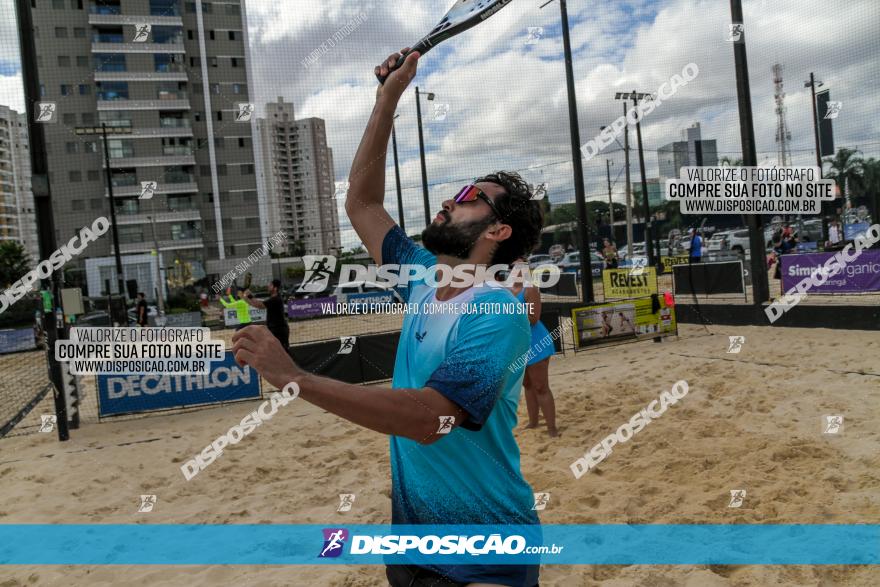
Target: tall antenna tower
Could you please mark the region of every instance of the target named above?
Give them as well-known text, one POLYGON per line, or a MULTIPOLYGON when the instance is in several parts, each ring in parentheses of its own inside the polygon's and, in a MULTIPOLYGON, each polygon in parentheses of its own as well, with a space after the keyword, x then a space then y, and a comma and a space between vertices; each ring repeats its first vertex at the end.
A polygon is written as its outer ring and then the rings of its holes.
POLYGON ((772 67, 773 79, 775 90, 774 96, 776 105, 777 125, 776 136, 778 163, 779 167, 788 167, 791 163, 791 155, 790 148, 791 134, 788 129, 785 117, 786 109, 784 103, 785 93, 783 89, 783 66, 777 63, 772 67))

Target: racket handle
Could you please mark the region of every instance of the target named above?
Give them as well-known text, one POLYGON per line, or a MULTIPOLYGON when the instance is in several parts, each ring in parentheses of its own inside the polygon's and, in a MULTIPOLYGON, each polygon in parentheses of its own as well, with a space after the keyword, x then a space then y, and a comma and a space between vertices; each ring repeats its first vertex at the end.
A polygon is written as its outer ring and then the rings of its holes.
POLYGON ((407 56, 413 51, 411 49, 408 53, 402 54, 386 76, 382 76, 381 74, 377 74, 377 78, 380 84, 384 85, 384 83, 389 75, 394 71, 401 67, 405 61, 407 56))

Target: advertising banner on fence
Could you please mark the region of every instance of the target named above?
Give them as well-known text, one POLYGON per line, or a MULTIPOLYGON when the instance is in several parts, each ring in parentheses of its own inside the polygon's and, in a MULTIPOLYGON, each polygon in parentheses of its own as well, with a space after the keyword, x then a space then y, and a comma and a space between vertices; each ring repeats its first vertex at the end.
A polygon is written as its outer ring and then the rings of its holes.
POLYGON ((337 301, 337 296, 324 297, 309 299, 297 299, 289 300, 287 304, 287 313, 289 318, 303 318, 319 316, 326 314, 326 308, 335 308, 337 301))
POLYGON ((656 270, 653 266, 633 269, 607 269, 602 271, 603 288, 605 300, 614 299, 625 299, 649 296, 658 292, 656 270))
MULTIPOLYGON (((224 317, 224 322, 226 326, 236 326, 240 324, 237 317, 237 313, 235 309, 224 309, 223 315, 224 317)), ((249 313, 252 323, 265 322, 266 320, 266 310, 250 307, 249 309, 249 313)))
POLYGON ((0 354, 29 350, 36 348, 36 342, 33 328, 11 330, 0 330, 0 354))
MULTIPOLYGON (((858 258, 848 264, 837 274, 820 285, 813 285, 810 289, 810 293, 846 293, 875 292, 880 291, 880 249, 862 250, 858 258)), ((799 282, 821 267, 836 254, 834 251, 825 253, 791 254, 781 256, 782 291, 787 291, 795 286, 799 282)))
POLYGON ((160 374, 116 375, 96 375, 99 401, 99 416, 105 416, 147 412, 164 409, 212 404, 240 400, 261 398, 260 379, 257 373, 248 366, 242 367, 235 363, 232 353, 227 351, 222 361, 212 361, 209 373, 173 375, 160 374))
POLYGON ((680 256, 661 256, 661 260, 663 271, 663 273, 672 273, 672 267, 676 265, 689 264, 689 259, 687 255, 682 255, 680 256))
POLYGON ((175 314, 167 314, 163 316, 148 316, 148 325, 155 327, 202 327, 202 312, 198 312, 190 312, 175 314))
POLYGON ((637 340, 678 334, 674 308, 666 306, 662 295, 656 298, 659 306, 655 312, 651 297, 596 305, 572 310, 572 315, 575 343, 578 348, 608 342, 629 339, 637 340))
POLYGON ((378 305, 391 304, 395 302, 394 294, 390 291, 385 292, 372 292, 357 294, 349 294, 347 297, 349 311, 362 313, 366 312, 370 304, 378 305))

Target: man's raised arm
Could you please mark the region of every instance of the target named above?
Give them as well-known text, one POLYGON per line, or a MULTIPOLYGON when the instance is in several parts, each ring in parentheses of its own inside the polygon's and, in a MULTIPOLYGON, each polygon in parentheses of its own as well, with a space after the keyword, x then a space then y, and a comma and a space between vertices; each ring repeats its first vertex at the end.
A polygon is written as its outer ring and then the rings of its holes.
MULTIPOLYGON (((413 51, 399 69, 393 72, 377 90, 375 104, 360 144, 355 156, 349 176, 349 186, 345 204, 345 208, 354 228, 370 254, 377 263, 382 263, 381 254, 382 242, 389 229, 396 224, 384 207, 385 169, 388 143, 392 127, 394 114, 401 95, 415 75, 419 54, 413 51)), ((375 69, 375 73, 387 74, 389 65, 395 63, 400 54, 396 52, 375 69)))

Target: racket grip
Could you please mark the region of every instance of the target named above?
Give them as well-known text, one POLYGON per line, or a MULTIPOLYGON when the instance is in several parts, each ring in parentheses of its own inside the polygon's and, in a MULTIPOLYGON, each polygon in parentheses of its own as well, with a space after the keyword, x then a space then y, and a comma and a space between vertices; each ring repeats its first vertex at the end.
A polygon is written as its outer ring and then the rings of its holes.
MULTIPOLYGON (((397 61, 388 73, 388 75, 402 66, 405 61, 407 57, 413 50, 401 55, 397 61)), ((382 76, 381 74, 377 74, 376 76, 380 84, 384 85, 384 83, 388 76, 382 76)))

